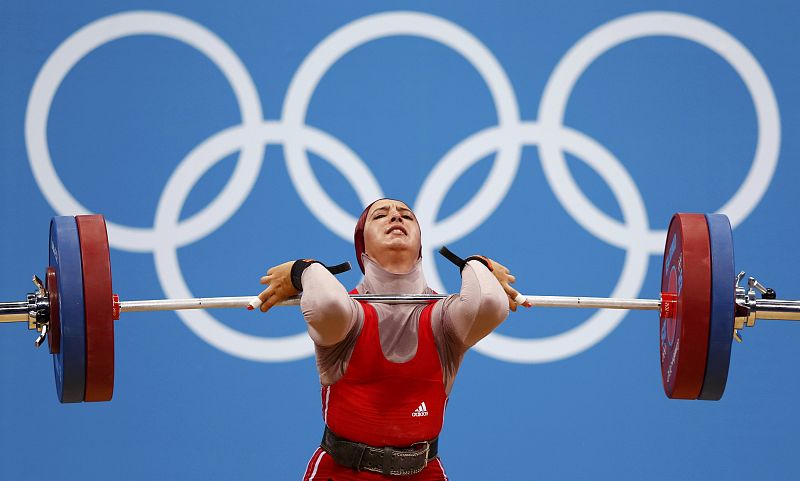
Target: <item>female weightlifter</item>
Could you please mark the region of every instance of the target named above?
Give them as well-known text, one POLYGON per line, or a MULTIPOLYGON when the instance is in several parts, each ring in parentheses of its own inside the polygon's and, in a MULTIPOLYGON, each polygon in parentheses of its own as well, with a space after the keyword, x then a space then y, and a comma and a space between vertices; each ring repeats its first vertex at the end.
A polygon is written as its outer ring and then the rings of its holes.
MULTIPOLYGON (((442 300, 425 304, 384 304, 360 302, 352 299, 339 281, 320 263, 309 259, 287 262, 269 269, 260 282, 269 286, 258 296, 263 302, 261 309, 264 313, 278 302, 301 292, 301 307, 315 351, 321 385, 322 409, 325 426, 321 444, 311 457, 303 481, 396 480, 419 481, 448 479, 438 455, 438 439, 449 394, 465 352, 505 320, 509 309, 516 310, 518 293, 509 285, 516 280, 504 266, 485 257, 473 256, 463 265, 461 291, 442 300)), ((368 294, 434 294, 427 285, 421 267, 421 237, 419 225, 413 213, 403 201, 381 198, 369 205, 360 216, 354 234, 356 257, 365 279, 351 293, 368 294)))

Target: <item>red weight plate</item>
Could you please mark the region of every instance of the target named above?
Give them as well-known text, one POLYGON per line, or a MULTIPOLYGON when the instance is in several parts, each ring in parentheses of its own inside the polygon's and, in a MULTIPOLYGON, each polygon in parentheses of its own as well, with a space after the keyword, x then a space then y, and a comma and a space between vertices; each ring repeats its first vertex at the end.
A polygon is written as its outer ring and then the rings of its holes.
POLYGON ((60 349, 60 342, 61 332, 59 318, 59 310, 58 287, 56 271, 52 266, 48 266, 46 273, 45 283, 49 301, 49 322, 47 339, 48 339, 49 352, 52 354, 58 354, 60 349))
POLYGON ((114 348, 113 299, 110 259, 105 220, 102 215, 83 215, 75 217, 80 239, 84 286, 86 330, 86 380, 85 401, 108 401, 112 399, 114 380, 114 348))
POLYGON ((674 293, 677 297, 676 308, 670 317, 665 317, 663 311, 660 321, 660 350, 663 387, 668 398, 696 399, 699 395, 703 385, 708 352, 711 296, 710 288, 711 278, 710 240, 706 217, 701 214, 674 214, 668 231, 662 270, 661 290, 667 298, 674 293))

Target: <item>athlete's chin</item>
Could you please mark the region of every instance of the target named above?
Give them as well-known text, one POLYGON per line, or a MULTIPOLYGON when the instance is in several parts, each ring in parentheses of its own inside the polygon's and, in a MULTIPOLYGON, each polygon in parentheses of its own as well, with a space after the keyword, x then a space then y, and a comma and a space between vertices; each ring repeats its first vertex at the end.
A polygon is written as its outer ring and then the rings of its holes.
POLYGON ((415 247, 415 243, 411 242, 410 238, 404 237, 399 237, 397 238, 389 238, 383 243, 383 247, 388 250, 397 251, 407 251, 411 254, 416 255, 420 247, 415 247))

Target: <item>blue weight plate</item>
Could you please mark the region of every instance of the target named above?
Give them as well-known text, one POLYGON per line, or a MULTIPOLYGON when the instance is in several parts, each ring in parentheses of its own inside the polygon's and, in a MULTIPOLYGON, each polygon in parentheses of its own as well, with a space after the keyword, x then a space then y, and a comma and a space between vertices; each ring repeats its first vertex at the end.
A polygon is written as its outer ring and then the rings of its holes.
POLYGON ((86 341, 83 278, 79 235, 75 218, 70 216, 57 216, 52 219, 50 226, 49 263, 55 270, 57 279, 60 331, 60 348, 58 353, 53 355, 57 394, 62 403, 82 402, 84 398, 86 366, 86 341))
POLYGON ((735 282, 733 240, 730 223, 726 215, 719 214, 706 214, 710 237, 712 273, 711 284, 711 316, 708 355, 704 383, 698 399, 707 400, 718 400, 722 397, 727 381, 733 336, 735 300, 735 282))

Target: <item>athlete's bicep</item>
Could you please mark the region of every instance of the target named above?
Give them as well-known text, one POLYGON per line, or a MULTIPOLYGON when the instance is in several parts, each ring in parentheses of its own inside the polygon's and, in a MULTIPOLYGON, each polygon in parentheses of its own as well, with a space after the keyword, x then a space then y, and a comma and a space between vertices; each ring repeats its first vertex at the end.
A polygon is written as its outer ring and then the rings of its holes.
POLYGON ((460 293, 456 296, 451 296, 443 301, 443 313, 442 320, 445 330, 449 330, 468 348, 487 335, 506 319, 508 312, 508 305, 507 298, 503 289, 488 269, 477 261, 470 261, 462 272, 462 285, 460 293))
POLYGON ((301 298, 301 309, 307 324, 309 335, 315 343, 321 346, 329 346, 342 341, 355 324, 360 308, 357 302, 351 298, 342 284, 321 264, 313 264, 306 269, 302 275, 303 292, 301 298))

